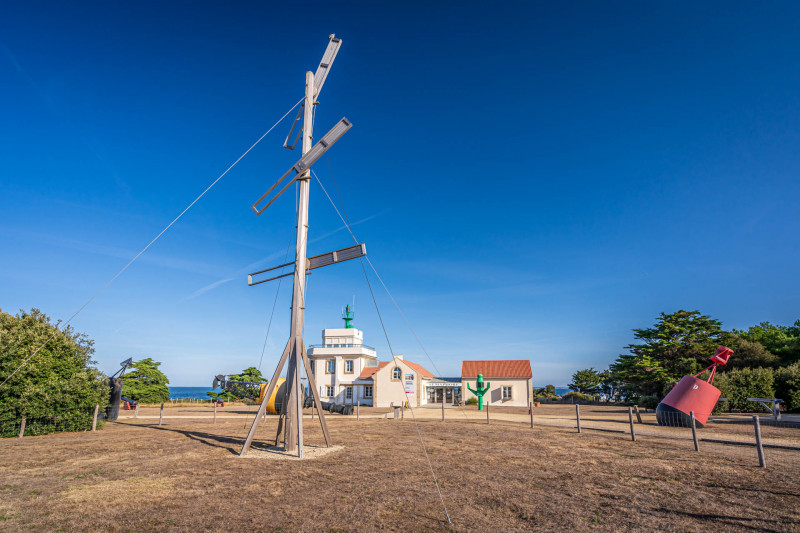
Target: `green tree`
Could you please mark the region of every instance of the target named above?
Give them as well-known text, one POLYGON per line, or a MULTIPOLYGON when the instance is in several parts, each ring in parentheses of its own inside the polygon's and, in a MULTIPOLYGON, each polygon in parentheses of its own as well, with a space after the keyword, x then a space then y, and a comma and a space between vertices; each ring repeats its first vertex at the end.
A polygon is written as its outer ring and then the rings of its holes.
POLYGON ((610 369, 616 380, 623 383, 623 396, 663 396, 670 385, 675 383, 684 375, 696 373, 702 369, 719 344, 722 333, 720 322, 696 311, 680 310, 670 314, 661 313, 653 327, 633 330, 636 338, 643 342, 639 344, 631 344, 626 347, 631 354, 620 355, 610 369))
POLYGON ((549 384, 542 388, 538 388, 533 390, 533 398, 554 398, 558 396, 555 388, 553 384, 549 384))
POLYGON ((157 368, 162 364, 150 358, 146 358, 139 361, 134 362, 132 367, 134 369, 125 374, 120 378, 123 384, 122 396, 133 399, 143 403, 157 403, 166 402, 169 398, 168 378, 157 368))
MULTIPOLYGON (((77 333, 69 326, 61 329, 37 308, 29 312, 21 311, 16 316, 0 312, 0 382, 10 378, 0 389, 0 422, 26 417, 26 434, 36 435, 59 431, 83 430, 91 427, 95 404, 103 408, 108 404, 109 390, 102 373, 92 366, 93 342, 85 334, 77 333)), ((12 426, 0 423, 0 429, 12 426)))
POLYGON ((760 342, 746 339, 733 332, 723 332, 720 339, 721 344, 730 348, 734 351, 727 365, 718 368, 723 372, 735 368, 777 367, 781 362, 780 358, 767 350, 760 342))
POLYGON ((615 375, 608 369, 599 373, 600 379, 600 392, 605 398, 605 402, 616 401, 619 399, 620 391, 623 385, 623 383, 617 380, 615 375))
POLYGON ((733 333, 744 339, 751 341, 760 343, 766 350, 780 358, 782 365, 788 365, 800 361, 800 320, 796 320, 793 326, 785 326, 773 325, 768 322, 763 322, 756 326, 752 326, 746 331, 733 330, 733 333))
MULTIPOLYGON (((211 392, 207 393, 211 397, 226 401, 240 399, 244 399, 257 400, 260 390, 256 387, 233 387, 220 393, 211 392)), ((249 367, 243 370, 241 374, 229 374, 228 379, 232 381, 245 382, 251 382, 262 383, 267 381, 262 375, 259 369, 255 367, 249 367)))
POLYGON ((572 381, 568 386, 569 389, 579 393, 591 395, 596 394, 600 389, 601 377, 599 373, 592 368, 580 370, 574 373, 572 377, 572 381))

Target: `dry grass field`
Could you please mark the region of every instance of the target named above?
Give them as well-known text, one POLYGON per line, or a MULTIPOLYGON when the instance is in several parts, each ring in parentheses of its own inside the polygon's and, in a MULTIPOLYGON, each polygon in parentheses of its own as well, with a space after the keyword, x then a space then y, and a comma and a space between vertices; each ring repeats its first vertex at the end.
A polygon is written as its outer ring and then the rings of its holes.
MULTIPOLYGON (((344 448, 313 460, 295 461, 266 459, 263 451, 245 459, 237 456, 252 416, 244 406, 220 408, 216 424, 211 422, 211 407, 200 405, 171 409, 159 428, 157 409, 143 409, 135 420, 130 413, 99 431, 1 440, 0 449, 0 529, 7 531, 349 531, 591 531, 800 531, 800 451, 783 447, 767 449, 768 468, 758 468, 754 447, 705 443, 694 453, 691 441, 642 435, 635 443, 624 433, 588 430, 578 434, 568 423, 574 408, 550 405, 535 411, 543 423, 529 428, 524 410, 495 408, 490 426, 478 411, 449 409, 444 423, 436 409, 414 410, 453 525, 448 525, 410 412, 402 421, 383 418, 386 410, 361 409, 362 420, 333 414, 328 417, 332 438, 344 448)), ((627 416, 611 408, 586 408, 583 426, 626 429, 627 416)), ((263 449, 275 437, 276 417, 268 417, 257 432, 256 447, 263 449)), ((770 440, 796 444, 800 430, 775 428, 770 440)), ((322 444, 318 423, 305 419, 306 443, 322 444)), ((732 429, 731 435, 746 435, 747 428, 732 429)), ((646 419, 642 432, 656 431, 646 419)))

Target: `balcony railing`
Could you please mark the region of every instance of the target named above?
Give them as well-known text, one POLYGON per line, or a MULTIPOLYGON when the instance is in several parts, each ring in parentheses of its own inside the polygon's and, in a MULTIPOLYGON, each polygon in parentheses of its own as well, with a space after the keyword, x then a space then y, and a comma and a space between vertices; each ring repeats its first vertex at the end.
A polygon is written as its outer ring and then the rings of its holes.
POLYGON ((310 348, 364 348, 376 352, 375 348, 368 345, 362 344, 314 344, 307 347, 310 348))

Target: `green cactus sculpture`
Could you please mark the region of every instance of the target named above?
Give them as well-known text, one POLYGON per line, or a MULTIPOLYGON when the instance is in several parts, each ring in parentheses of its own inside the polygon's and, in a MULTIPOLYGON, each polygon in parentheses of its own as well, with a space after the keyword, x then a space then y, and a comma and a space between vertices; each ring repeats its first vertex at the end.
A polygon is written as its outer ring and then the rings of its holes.
POLYGON ((477 379, 476 385, 476 389, 472 389, 467 383, 467 388, 474 394, 478 397, 478 410, 483 410, 483 397, 486 392, 490 389, 490 382, 487 382, 484 388, 484 380, 482 374, 478 374, 477 379))

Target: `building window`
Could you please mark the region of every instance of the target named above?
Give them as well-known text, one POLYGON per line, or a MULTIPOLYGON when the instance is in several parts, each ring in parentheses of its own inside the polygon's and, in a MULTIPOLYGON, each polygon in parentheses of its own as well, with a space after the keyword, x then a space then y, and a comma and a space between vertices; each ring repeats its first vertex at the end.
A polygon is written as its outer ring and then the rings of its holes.
POLYGON ((354 365, 354 361, 352 360, 346 360, 345 363, 345 373, 353 373, 354 365))
POLYGON ((349 400, 352 400, 353 396, 353 387, 351 386, 346 386, 345 389, 345 398, 349 400))
POLYGON ((373 386, 365 386, 364 389, 364 397, 367 398, 372 398, 373 396, 373 386))
POLYGON ((329 397, 329 398, 334 396, 334 387, 332 386, 327 386, 326 389, 326 396, 329 397))
POLYGON ((326 373, 332 374, 335 373, 335 360, 328 360, 327 363, 326 373))
POLYGON ((402 375, 402 371, 399 367, 395 367, 393 370, 392 375, 392 379, 395 380, 400 380, 402 375))
POLYGON ((505 400, 511 400, 512 398, 512 387, 508 386, 503 386, 502 389, 502 399, 505 400))

